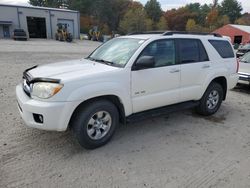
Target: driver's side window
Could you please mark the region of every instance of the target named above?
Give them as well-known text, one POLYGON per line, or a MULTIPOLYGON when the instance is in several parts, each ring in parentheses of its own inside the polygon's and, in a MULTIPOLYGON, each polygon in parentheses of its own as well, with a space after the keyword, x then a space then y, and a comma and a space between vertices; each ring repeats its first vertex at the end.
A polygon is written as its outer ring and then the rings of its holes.
POLYGON ((168 40, 158 40, 151 43, 144 49, 140 56, 140 57, 145 56, 153 56, 155 61, 155 67, 168 66, 177 64, 176 63, 175 48, 175 44, 174 40, 166 39, 168 40))

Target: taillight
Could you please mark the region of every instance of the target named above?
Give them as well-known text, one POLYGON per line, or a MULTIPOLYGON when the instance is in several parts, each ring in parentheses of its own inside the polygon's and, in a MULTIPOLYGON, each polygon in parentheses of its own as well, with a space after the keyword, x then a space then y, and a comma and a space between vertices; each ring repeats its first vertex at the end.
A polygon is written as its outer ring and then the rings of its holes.
POLYGON ((236 73, 238 73, 239 69, 239 63, 240 65, 239 58, 237 58, 236 61, 237 62, 236 73))

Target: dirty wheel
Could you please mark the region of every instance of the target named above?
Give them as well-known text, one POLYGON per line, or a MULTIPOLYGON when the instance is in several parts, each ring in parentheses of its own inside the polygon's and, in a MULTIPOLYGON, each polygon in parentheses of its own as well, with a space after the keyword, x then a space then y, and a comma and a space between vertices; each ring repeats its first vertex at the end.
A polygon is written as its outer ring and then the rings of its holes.
POLYGON ((115 105, 107 100, 98 100, 81 106, 73 116, 71 121, 71 125, 73 132, 80 144, 82 146, 87 149, 93 149, 101 146, 107 143, 112 137, 119 122, 119 114, 115 105))
POLYGON ((206 116, 211 115, 217 112, 221 105, 223 97, 223 89, 221 85, 217 83, 214 82, 210 84, 207 89, 200 101, 200 103, 196 110, 199 114, 204 115, 206 116))

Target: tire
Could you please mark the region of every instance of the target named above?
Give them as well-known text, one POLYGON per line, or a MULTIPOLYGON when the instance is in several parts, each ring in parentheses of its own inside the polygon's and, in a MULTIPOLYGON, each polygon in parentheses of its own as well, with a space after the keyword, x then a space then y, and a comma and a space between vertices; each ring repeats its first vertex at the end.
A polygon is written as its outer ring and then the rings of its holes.
POLYGON ((115 105, 109 101, 105 100, 96 100, 96 101, 80 106, 77 110, 73 117, 71 121, 71 126, 73 133, 77 139, 81 146, 87 149, 94 149, 101 146, 105 145, 112 137, 119 123, 119 114, 117 109, 115 105))
POLYGON ((200 101, 200 103, 197 107, 196 110, 198 114, 206 116, 212 115, 217 112, 221 105, 223 97, 223 89, 221 85, 215 82, 212 82, 208 87, 200 101))

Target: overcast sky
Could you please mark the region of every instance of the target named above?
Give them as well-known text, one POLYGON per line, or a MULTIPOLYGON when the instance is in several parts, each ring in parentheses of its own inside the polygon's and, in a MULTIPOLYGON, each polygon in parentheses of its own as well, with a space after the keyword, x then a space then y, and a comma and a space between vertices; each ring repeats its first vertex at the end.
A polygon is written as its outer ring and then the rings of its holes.
MULTIPOLYGON (((198 3, 203 4, 205 3, 209 4, 213 2, 213 0, 158 0, 161 4, 163 10, 169 10, 167 9, 177 8, 183 6, 188 3, 200 2, 198 3)), ((22 5, 27 4, 28 0, 0 0, 0 3, 9 4, 20 4, 22 5)), ((242 4, 243 10, 243 12, 250 12, 250 0, 237 0, 242 4)), ((144 4, 148 1, 146 0, 136 0, 142 2, 144 4)), ((223 0, 219 0, 220 3, 223 0)))

